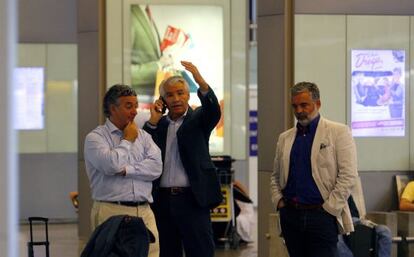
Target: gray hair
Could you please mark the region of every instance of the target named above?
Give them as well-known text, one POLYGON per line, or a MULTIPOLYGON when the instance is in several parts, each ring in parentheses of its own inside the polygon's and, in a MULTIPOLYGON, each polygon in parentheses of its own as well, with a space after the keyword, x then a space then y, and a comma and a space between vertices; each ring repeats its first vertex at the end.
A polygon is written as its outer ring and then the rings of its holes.
POLYGON ((313 100, 315 101, 320 100, 320 92, 318 87, 315 83, 309 82, 303 81, 305 82, 300 82, 291 87, 290 91, 291 95, 291 97, 298 95, 299 93, 306 92, 306 91, 310 92, 313 100))
POLYGON ((115 104, 113 105, 118 105, 118 99, 123 96, 137 96, 137 94, 135 90, 129 86, 128 85, 116 84, 111 87, 106 93, 104 97, 103 104, 103 108, 104 114, 106 117, 110 117, 110 105, 115 104))
POLYGON ((185 79, 181 76, 175 75, 177 76, 172 76, 162 81, 159 88, 159 92, 160 96, 165 97, 165 86, 168 86, 173 85, 179 82, 180 83, 184 84, 188 92, 190 92, 190 89, 188 84, 185 79))

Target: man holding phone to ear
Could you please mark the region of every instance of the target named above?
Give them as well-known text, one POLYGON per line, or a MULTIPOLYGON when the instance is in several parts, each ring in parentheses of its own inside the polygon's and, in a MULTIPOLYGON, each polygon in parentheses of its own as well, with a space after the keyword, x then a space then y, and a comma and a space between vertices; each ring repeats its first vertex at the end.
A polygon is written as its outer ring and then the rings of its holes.
POLYGON ((152 205, 155 214, 160 240, 160 257, 183 257, 183 247, 186 257, 213 257, 215 249, 210 217, 210 208, 217 206, 223 200, 215 168, 209 154, 209 139, 211 132, 219 121, 221 113, 218 101, 213 91, 200 74, 196 66, 189 62, 183 61, 180 63, 192 74, 195 81, 199 86, 198 93, 202 106, 193 110, 188 103, 190 96, 189 86, 184 78, 180 76, 173 76, 162 82, 159 88, 162 99, 156 100, 150 110, 151 114, 149 121, 145 123, 144 130, 151 134, 155 142, 161 148, 163 163, 163 171, 161 177, 154 182, 153 193, 154 201, 152 205), (168 110, 168 115, 161 114, 164 104, 168 110))

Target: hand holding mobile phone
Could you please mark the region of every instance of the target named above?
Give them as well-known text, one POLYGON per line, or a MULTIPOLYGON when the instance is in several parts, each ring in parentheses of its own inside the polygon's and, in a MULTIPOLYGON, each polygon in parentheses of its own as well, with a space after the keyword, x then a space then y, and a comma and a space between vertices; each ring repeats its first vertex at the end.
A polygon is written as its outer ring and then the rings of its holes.
POLYGON ((167 107, 166 103, 162 96, 160 96, 159 99, 161 100, 163 104, 162 103, 162 108, 161 113, 164 114, 165 114, 167 107))

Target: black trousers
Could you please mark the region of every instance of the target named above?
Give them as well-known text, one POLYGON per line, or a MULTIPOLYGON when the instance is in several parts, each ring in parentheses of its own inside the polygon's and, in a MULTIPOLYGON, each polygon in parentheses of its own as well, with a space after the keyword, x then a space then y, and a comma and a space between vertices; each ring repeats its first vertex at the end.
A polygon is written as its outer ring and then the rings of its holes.
POLYGON ((280 209, 280 219, 282 232, 290 257, 337 257, 337 252, 338 230, 336 218, 321 208, 306 210, 299 210, 289 205, 280 209))
POLYGON ((191 191, 190 190, 173 195, 167 192, 158 192, 154 200, 152 206, 156 219, 157 226, 159 234, 160 252, 160 257, 182 257, 184 249, 186 257, 213 257, 215 248, 212 228, 210 216, 210 210, 207 208, 201 208, 197 203, 191 191))

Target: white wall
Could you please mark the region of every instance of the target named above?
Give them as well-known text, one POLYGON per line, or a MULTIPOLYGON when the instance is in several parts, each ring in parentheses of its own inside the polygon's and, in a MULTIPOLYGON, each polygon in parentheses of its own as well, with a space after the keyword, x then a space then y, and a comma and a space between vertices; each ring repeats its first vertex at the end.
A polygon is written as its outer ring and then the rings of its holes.
POLYGON ((40 130, 18 130, 19 176, 20 191, 18 204, 20 208, 19 219, 24 221, 30 216, 42 216, 47 217, 54 221, 73 221, 77 219, 77 214, 69 199, 69 192, 77 190, 77 162, 78 140, 77 136, 78 116, 77 54, 77 44, 55 44, 38 43, 34 44, 18 44, 18 66, 23 67, 39 66, 45 68, 44 103, 44 128, 40 130))
POLYGON ((346 17, 342 15, 335 16, 329 15, 295 15, 295 82, 304 81, 312 81, 317 83, 320 88, 321 94, 321 113, 325 116, 331 119, 339 122, 346 123, 346 23, 346 17))
POLYGON ((45 67, 45 104, 44 108, 45 116, 45 127, 41 130, 27 130, 19 131, 19 153, 77 153, 77 48, 75 44, 20 44, 18 50, 18 66, 23 67, 45 67))

